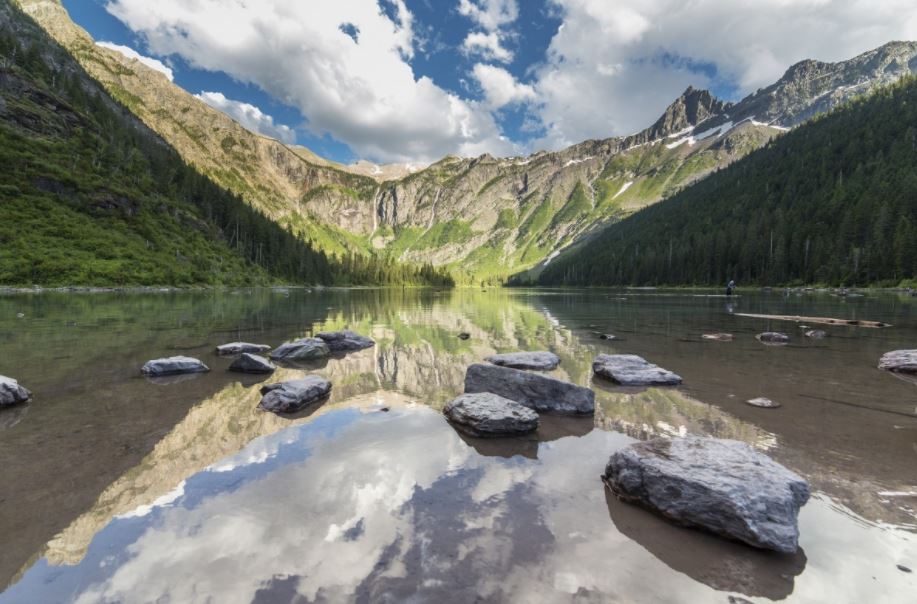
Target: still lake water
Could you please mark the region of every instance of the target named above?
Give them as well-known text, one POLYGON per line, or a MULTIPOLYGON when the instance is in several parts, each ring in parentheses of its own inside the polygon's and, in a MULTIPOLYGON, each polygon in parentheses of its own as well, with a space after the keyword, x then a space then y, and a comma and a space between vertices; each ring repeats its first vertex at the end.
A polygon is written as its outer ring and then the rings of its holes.
POLYGON ((105 602, 606 602, 732 602, 782 600, 793 602, 915 602, 917 595, 917 385, 874 368, 881 353, 917 346, 917 298, 884 293, 845 299, 822 293, 747 292, 732 301, 695 292, 503 290, 291 290, 221 292, 9 295, 0 297, 0 374, 13 376, 35 393, 32 404, 0 412, 0 603, 105 602), (671 524, 608 496, 599 477, 611 452, 640 438, 688 433, 740 439, 754 445, 809 480, 814 496, 800 514, 800 552, 793 556, 768 553, 671 524), (597 390, 595 418, 544 417, 536 437, 479 441, 457 433, 440 415, 442 406, 462 391, 465 367, 491 352, 550 349, 563 359, 555 375, 597 390), (332 398, 290 419, 256 411, 262 378, 233 375, 212 351, 216 344, 239 340, 275 345, 320 329, 346 327, 374 337, 378 346, 315 366, 278 369, 270 382, 317 372, 334 383, 332 398), (599 352, 636 353, 685 377, 679 389, 626 390, 591 379, 590 361, 599 352), (825 326, 829 339, 807 342, 796 324, 737 317, 731 312, 794 314, 878 320, 895 325, 887 330, 825 326), (140 378, 139 367, 151 357, 197 355, 214 371, 163 385, 140 378), (789 347, 764 347, 753 336, 768 328, 794 335, 789 347), (749 407, 743 401, 762 395, 783 404, 776 410, 749 407), (733 343, 701 341, 701 334, 716 331, 735 333, 733 343), (618 341, 600 341, 595 332, 616 334, 618 341))

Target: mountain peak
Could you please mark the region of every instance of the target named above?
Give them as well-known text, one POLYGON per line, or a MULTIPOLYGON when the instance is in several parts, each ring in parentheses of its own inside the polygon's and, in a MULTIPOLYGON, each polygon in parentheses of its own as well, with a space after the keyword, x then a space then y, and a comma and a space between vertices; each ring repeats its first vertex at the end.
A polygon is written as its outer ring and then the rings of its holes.
POLYGON ((719 100, 707 90, 697 89, 689 85, 686 90, 671 104, 667 108, 663 114, 649 129, 649 140, 662 138, 697 125, 713 116, 720 115, 730 107, 730 103, 719 100))

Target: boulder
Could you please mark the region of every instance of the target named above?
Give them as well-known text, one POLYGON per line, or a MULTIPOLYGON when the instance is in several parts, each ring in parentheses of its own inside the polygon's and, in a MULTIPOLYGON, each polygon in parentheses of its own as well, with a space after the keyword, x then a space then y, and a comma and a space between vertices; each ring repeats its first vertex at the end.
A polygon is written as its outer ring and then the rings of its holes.
POLYGON ((244 373, 261 374, 266 374, 273 373, 276 368, 268 359, 258 355, 247 353, 241 353, 243 354, 230 365, 229 371, 244 373))
POLYGON ((790 341, 790 337, 787 334, 778 332, 764 332, 756 336, 756 339, 763 343, 773 345, 782 345, 786 344, 790 341))
POLYGON ((19 384, 15 379, 0 375, 0 408, 25 403, 29 401, 32 395, 30 391, 19 384))
POLYGON ((331 382, 319 376, 311 375, 301 379, 264 385, 260 390, 263 396, 259 404, 259 408, 277 413, 293 413, 328 396, 332 387, 331 382))
POLYGON ((714 333, 712 334, 703 334, 701 339, 712 341, 725 342, 732 341, 734 338, 732 334, 726 333, 714 333))
POLYGON ((272 346, 255 344, 243 342, 234 342, 217 346, 215 351, 218 355, 225 356, 234 355, 244 353, 259 353, 269 351, 272 346))
POLYGON ((375 341, 369 338, 348 330, 343 331, 325 332, 316 333, 316 338, 323 340, 328 346, 331 352, 348 352, 360 350, 371 347, 375 345, 375 341))
POLYGON ((494 436, 530 433, 538 428, 538 413, 514 401, 489 392, 467 393, 461 395, 445 406, 443 413, 450 421, 461 429, 475 436, 494 436))
POLYGON ((884 370, 900 373, 917 373, 917 350, 898 350, 884 354, 879 361, 878 368, 884 370))
POLYGON ((295 361, 304 361, 321 359, 330 355, 330 349, 324 340, 316 338, 303 338, 291 342, 285 343, 273 350, 269 357, 274 360, 295 361))
POLYGON ((777 408, 781 406, 781 404, 764 397, 758 397, 746 401, 746 404, 757 407, 762 408, 777 408))
POLYGON ((678 375, 655 365, 636 355, 616 354, 618 355, 599 354, 593 362, 593 370, 595 374, 625 386, 673 386, 682 383, 682 378, 678 375))
POLYGON ((560 357, 550 352, 541 351, 537 352, 520 352, 500 354, 490 356, 485 359, 489 363, 500 366, 518 369, 523 369, 547 371, 555 369, 560 364, 560 357))
POLYGON ((542 374, 495 365, 473 364, 467 368, 465 383, 465 393, 489 392, 517 402, 535 411, 571 414, 592 414, 595 409, 595 395, 592 390, 542 374))
POLYGON ((824 339, 828 335, 826 331, 820 330, 809 330, 804 333, 805 337, 813 339, 824 339))
POLYGON ((613 453, 607 465, 604 477, 606 483, 620 499, 644 506, 680 524, 697 527, 761 548, 787 553, 796 552, 798 542, 798 511, 808 500, 810 492, 806 481, 765 455, 738 441, 710 438, 686 437, 669 440, 661 438, 634 444, 613 453))
POLYGON ((184 356, 176 356, 172 357, 157 359, 148 361, 141 369, 142 374, 150 377, 169 376, 173 375, 190 374, 206 372, 210 371, 209 367, 198 359, 184 356))

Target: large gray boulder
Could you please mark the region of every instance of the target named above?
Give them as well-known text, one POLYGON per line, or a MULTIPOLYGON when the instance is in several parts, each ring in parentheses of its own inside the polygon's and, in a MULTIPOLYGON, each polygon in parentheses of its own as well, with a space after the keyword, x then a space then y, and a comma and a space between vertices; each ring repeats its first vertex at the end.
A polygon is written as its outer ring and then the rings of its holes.
POLYGON ((618 354, 614 355, 600 354, 595 359, 593 363, 593 370, 595 374, 624 386, 673 386, 682 383, 682 378, 678 375, 655 365, 636 355, 618 354))
POLYGON ((536 411, 569 414, 592 414, 595 409, 595 395, 592 390, 542 374, 488 364, 473 364, 467 368, 465 383, 465 393, 489 392, 517 402, 536 411))
POLYGON ((169 376, 174 375, 201 373, 210 371, 209 367, 198 359, 185 356, 175 356, 171 357, 151 360, 144 364, 141 370, 141 374, 151 377, 169 376))
POLYGON ((244 353, 229 366, 229 371, 244 373, 259 374, 267 374, 275 372, 276 368, 268 359, 258 355, 248 353, 244 353))
POLYGON ((917 350, 898 350, 884 354, 879 361, 878 368, 884 370, 901 373, 917 373, 917 350))
POLYGON ((545 351, 538 351, 536 352, 517 352, 492 355, 485 358, 486 361, 495 365, 518 369, 548 371, 555 369, 560 364, 560 358, 553 353, 545 351))
POLYGON ((348 352, 360 350, 371 347, 375 345, 375 341, 370 338, 361 335, 349 330, 338 331, 320 332, 316 334, 316 338, 323 340, 328 346, 332 352, 348 352))
POLYGON ((11 406, 28 402, 32 395, 30 391, 19 384, 15 379, 0 375, 0 407, 4 407, 11 406))
POLYGON ((215 351, 218 355, 227 356, 245 353, 259 353, 269 351, 272 346, 240 342, 233 342, 217 346, 215 351))
POLYGON ((798 537, 797 517, 800 507, 806 503, 810 494, 808 485, 804 479, 742 442, 710 438, 687 437, 669 440, 660 438, 631 445, 613 453, 607 465, 603 479, 616 495, 626 501, 644 506, 678 523, 701 528, 761 548, 790 553, 797 551, 798 537))
POLYGON ((445 406, 443 413, 450 421, 461 429, 475 436, 497 436, 529 433, 537 429, 539 420, 536 412, 516 402, 489 392, 467 393, 461 395, 445 406))
POLYGON ((317 338, 305 338, 282 344, 271 352, 270 358, 274 360, 293 361, 305 361, 321 359, 329 356, 331 351, 325 341, 317 338))
POLYGON ((293 413, 328 396, 332 387, 331 382, 319 376, 311 375, 301 379, 264 385, 260 390, 263 396, 259 404, 260 408, 277 413, 293 413))

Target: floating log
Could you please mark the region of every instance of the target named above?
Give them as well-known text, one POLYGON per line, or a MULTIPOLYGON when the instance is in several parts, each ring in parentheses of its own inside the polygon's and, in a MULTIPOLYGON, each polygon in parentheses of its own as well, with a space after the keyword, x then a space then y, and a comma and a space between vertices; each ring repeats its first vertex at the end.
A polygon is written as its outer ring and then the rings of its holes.
POLYGON ((733 313, 737 316, 749 318, 768 319, 774 320, 834 325, 853 326, 859 327, 880 328, 891 327, 891 324, 877 321, 862 320, 856 319, 845 319, 814 317, 804 316, 782 315, 755 314, 745 313, 733 313))

